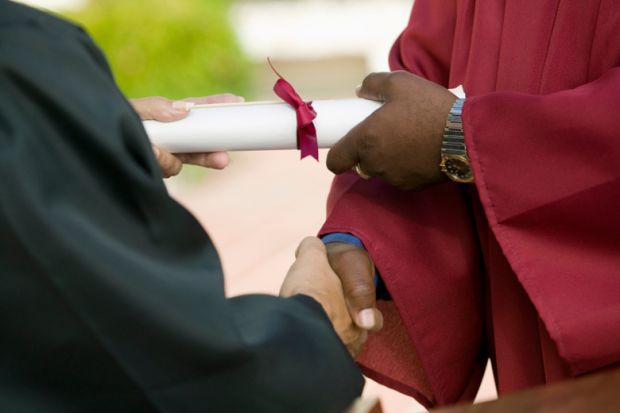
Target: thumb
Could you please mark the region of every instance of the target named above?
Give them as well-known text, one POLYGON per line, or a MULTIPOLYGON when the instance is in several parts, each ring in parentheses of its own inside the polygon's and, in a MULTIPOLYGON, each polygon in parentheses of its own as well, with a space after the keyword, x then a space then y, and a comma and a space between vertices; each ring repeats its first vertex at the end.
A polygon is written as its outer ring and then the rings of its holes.
POLYGON ((382 324, 381 314, 376 308, 376 290, 374 282, 374 265, 365 251, 352 245, 342 244, 328 244, 328 258, 332 268, 340 278, 349 311, 351 317, 360 328, 373 331, 381 328, 382 324))
POLYGON ((363 129, 366 123, 362 122, 356 126, 331 148, 328 154, 326 162, 327 168, 337 175, 350 170, 359 162, 358 141, 364 136, 363 129))

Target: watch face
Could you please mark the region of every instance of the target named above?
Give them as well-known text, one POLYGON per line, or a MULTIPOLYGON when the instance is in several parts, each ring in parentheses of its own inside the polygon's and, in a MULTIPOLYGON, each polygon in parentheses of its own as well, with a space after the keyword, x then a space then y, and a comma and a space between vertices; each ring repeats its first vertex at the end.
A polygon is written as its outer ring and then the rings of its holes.
POLYGON ((444 171, 454 180, 458 182, 468 183, 473 182, 473 176, 471 168, 469 162, 461 156, 448 157, 448 158, 444 160, 444 171))

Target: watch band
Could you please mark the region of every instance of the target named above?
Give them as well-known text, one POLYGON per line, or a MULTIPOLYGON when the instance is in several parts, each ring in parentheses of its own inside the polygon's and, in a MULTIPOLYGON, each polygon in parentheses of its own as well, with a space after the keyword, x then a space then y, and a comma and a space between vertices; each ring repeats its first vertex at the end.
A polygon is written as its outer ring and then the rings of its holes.
POLYGON ((462 125, 462 110, 464 102, 464 99, 457 99, 451 108, 444 131, 442 146, 441 151, 442 155, 455 155, 462 156, 467 155, 466 146, 464 139, 464 133, 462 125))
POLYGON ((441 169, 451 180, 461 183, 474 183, 474 178, 471 168, 464 136, 464 132, 462 122, 462 111, 465 99, 456 99, 449 113, 443 136, 441 151, 441 161, 440 165, 441 169))

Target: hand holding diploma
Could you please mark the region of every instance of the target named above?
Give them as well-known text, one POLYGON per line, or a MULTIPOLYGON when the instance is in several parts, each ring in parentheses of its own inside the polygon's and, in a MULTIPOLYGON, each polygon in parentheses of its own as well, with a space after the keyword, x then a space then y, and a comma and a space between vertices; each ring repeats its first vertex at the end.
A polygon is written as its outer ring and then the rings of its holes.
MULTIPOLYGON (((130 100, 131 105, 143 121, 150 120, 165 123, 178 121, 187 118, 193 105, 237 103, 243 102, 244 98, 230 94, 220 94, 198 98, 188 98, 174 102, 162 97, 150 97, 130 100)), ((153 143, 153 150, 162 170, 163 175, 167 178, 176 175, 181 171, 183 164, 191 164, 216 169, 223 169, 228 165, 229 161, 228 155, 224 152, 211 152, 177 153, 173 154, 153 143)))
POLYGON ((453 104, 457 98, 451 91, 432 82, 404 71, 387 73, 375 73, 367 76, 358 92, 358 96, 384 103, 382 107, 344 136, 330 151, 327 160, 327 167, 337 175, 355 168, 359 175, 365 177, 379 177, 393 185, 406 190, 419 189, 448 179, 440 168, 442 138, 448 115, 453 104))

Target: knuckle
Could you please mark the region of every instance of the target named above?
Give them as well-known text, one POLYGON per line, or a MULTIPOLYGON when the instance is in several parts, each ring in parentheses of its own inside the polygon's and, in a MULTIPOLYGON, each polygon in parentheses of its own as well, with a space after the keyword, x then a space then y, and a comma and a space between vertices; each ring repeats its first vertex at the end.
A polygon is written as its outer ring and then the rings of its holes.
POLYGON ((363 282, 359 283, 355 283, 344 288, 345 294, 349 299, 352 299, 358 302, 362 301, 365 303, 369 301, 373 301, 375 296, 375 288, 372 282, 363 282))
POLYGON ((347 328, 341 333, 341 337, 343 342, 348 344, 356 342, 358 338, 358 334, 351 328, 347 328))
POLYGON ((363 134, 360 139, 359 146, 360 149, 370 149, 376 144, 374 142, 379 135, 379 128, 377 124, 378 118, 366 123, 363 132, 363 134))
POLYGON ((386 94, 393 94, 401 90, 402 90, 403 82, 409 78, 409 74, 404 71, 397 71, 392 73, 385 79, 385 88, 386 94))
POLYGON ((170 176, 174 176, 178 175, 181 171, 182 169, 182 165, 173 165, 175 166, 171 167, 169 171, 170 175, 170 176))
POLYGON ((161 108, 156 111, 156 118, 158 121, 167 122, 171 122, 177 120, 179 118, 172 113, 171 113, 167 110, 163 108, 161 108))
POLYGON ((401 70, 397 71, 395 71, 391 73, 390 77, 392 80, 392 82, 397 83, 410 78, 411 74, 408 72, 401 70))
POLYGON ((352 248, 347 249, 341 252, 341 256, 343 260, 348 261, 357 261, 364 258, 366 256, 366 252, 359 248, 354 246, 352 246, 352 248))
POLYGON ((372 72, 365 77, 362 83, 363 88, 364 87, 368 87, 371 82, 377 77, 378 73, 376 72, 372 72))
POLYGON ((394 87, 394 85, 398 83, 399 76, 398 72, 392 72, 385 78, 384 82, 384 86, 388 89, 394 87))
POLYGON ((153 146, 153 153, 158 163, 161 164, 161 163, 163 156, 163 151, 158 147, 154 145, 153 146))
POLYGON ((159 106, 161 106, 166 105, 169 101, 170 100, 166 98, 161 96, 156 96, 152 98, 153 103, 159 106))
POLYGON ((153 113, 159 115, 161 111, 167 108, 169 104, 169 100, 163 97, 159 96, 149 97, 145 103, 147 108, 153 113))
POLYGON ((354 270, 365 265, 368 261, 368 257, 366 252, 356 247, 353 247, 342 251, 337 254, 337 261, 338 269, 344 274, 352 275, 356 273, 354 270))
POLYGON ((345 343, 348 350, 352 356, 354 358, 355 358, 360 354, 363 349, 363 347, 367 340, 367 336, 362 335, 358 335, 355 340, 351 342, 345 343))

